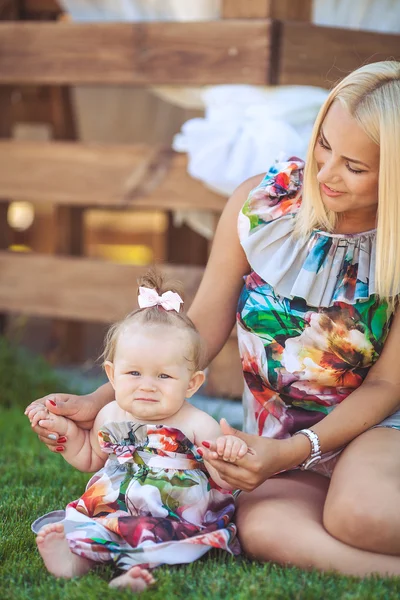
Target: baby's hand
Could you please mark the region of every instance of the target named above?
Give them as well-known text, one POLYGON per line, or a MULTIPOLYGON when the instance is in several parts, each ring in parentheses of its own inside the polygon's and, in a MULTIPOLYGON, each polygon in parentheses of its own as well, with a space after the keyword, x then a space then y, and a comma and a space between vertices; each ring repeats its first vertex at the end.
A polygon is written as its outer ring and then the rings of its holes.
POLYGON ((224 435, 219 437, 218 437, 216 441, 203 443, 203 444, 216 454, 214 458, 221 458, 225 461, 233 463, 247 454, 248 450, 247 444, 241 439, 232 435, 224 435))
POLYGON ((27 415, 30 421, 32 428, 39 424, 43 428, 54 432, 60 436, 66 435, 68 427, 68 419, 64 417, 56 415, 50 412, 47 408, 42 405, 41 407, 39 406, 35 407, 35 410, 30 411, 27 415))

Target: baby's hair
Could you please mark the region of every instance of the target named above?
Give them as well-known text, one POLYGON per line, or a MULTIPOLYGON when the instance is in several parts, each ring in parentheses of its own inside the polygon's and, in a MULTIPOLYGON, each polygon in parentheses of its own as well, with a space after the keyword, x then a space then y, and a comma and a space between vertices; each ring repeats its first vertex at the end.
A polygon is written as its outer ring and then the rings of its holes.
MULTIPOLYGON (((114 362, 116 348, 120 333, 128 327, 137 325, 137 331, 146 326, 157 326, 172 327, 178 328, 187 332, 189 340, 190 355, 185 358, 192 363, 193 371, 197 371, 203 367, 205 360, 205 350, 203 341, 197 329, 191 319, 182 311, 182 305, 179 313, 175 310, 166 310, 159 305, 149 307, 139 308, 130 313, 123 319, 113 324, 106 333, 104 347, 104 351, 102 355, 103 361, 103 366, 106 361, 114 362)), ((138 286, 155 290, 160 296, 167 291, 171 291, 177 293, 182 297, 182 282, 165 280, 162 274, 157 270, 152 268, 145 275, 138 279, 138 286)))

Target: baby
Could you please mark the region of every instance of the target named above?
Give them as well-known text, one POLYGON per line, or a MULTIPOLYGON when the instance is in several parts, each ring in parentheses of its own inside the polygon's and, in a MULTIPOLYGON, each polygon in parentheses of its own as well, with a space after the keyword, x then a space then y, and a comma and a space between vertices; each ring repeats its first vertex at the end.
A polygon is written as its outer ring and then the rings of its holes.
POLYGON ((233 522, 234 500, 230 487, 211 466, 204 462, 197 447, 205 440, 210 440, 225 460, 233 461, 245 455, 248 449, 246 443, 234 436, 222 436, 219 425, 211 416, 187 402, 204 382, 202 340, 190 319, 180 311, 182 300, 176 291, 170 290, 163 293, 162 281, 158 275, 151 273, 141 281, 138 300, 140 308, 110 328, 106 338, 104 354, 104 368, 115 391, 115 400, 103 408, 98 414, 91 430, 83 430, 67 418, 54 415, 42 406, 36 406, 28 414, 33 426, 39 422, 41 426, 66 437, 68 441, 62 454, 69 463, 82 471, 97 472, 90 480, 84 494, 67 506, 65 519, 61 522, 44 526, 37 535, 37 546, 47 568, 55 576, 68 578, 83 575, 99 563, 115 562, 124 573, 109 582, 113 587, 127 587, 139 592, 155 582, 150 569, 163 563, 174 564, 194 561, 214 546, 236 554, 240 551, 233 522))

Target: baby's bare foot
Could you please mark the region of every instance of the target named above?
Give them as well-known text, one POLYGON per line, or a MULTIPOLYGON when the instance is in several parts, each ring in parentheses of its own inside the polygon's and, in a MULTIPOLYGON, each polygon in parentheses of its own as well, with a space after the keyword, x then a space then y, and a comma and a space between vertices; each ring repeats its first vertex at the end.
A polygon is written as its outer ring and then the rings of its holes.
POLYGON ((155 580, 149 570, 146 569, 139 566, 135 566, 123 574, 117 577, 110 582, 109 586, 119 588, 129 588, 135 592, 140 592, 145 590, 151 585, 155 583, 155 580))
POLYGON ((71 552, 65 535, 63 523, 55 523, 44 526, 39 532, 36 538, 38 549, 49 572, 57 577, 70 578, 82 575, 86 573, 93 567, 94 562, 79 556, 71 552))

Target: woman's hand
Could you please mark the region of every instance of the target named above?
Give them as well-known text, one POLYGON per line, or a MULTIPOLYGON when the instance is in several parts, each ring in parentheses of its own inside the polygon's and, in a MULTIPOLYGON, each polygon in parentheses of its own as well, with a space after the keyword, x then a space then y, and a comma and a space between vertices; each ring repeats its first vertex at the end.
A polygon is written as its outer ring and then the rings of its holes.
POLYGON ((202 448, 202 454, 205 461, 215 468, 222 479, 235 489, 239 489, 249 492, 253 490, 269 478, 278 473, 296 466, 306 459, 310 452, 310 444, 305 436, 297 436, 283 440, 279 440, 246 434, 231 427, 223 418, 220 423, 223 435, 233 435, 245 441, 248 447, 248 451, 246 455, 232 463, 227 462, 212 449, 202 448))
MULTIPOLYGON (((74 421, 83 429, 90 429, 97 414, 103 405, 96 402, 94 395, 90 394, 80 396, 72 394, 59 393, 55 393, 36 400, 26 407, 25 413, 33 425, 32 429, 38 436, 40 440, 47 445, 50 450, 54 450, 54 448, 60 444, 59 435, 55 432, 40 426, 37 418, 44 408, 56 415, 67 417, 74 421)), ((64 435, 61 444, 67 441, 64 435)))

